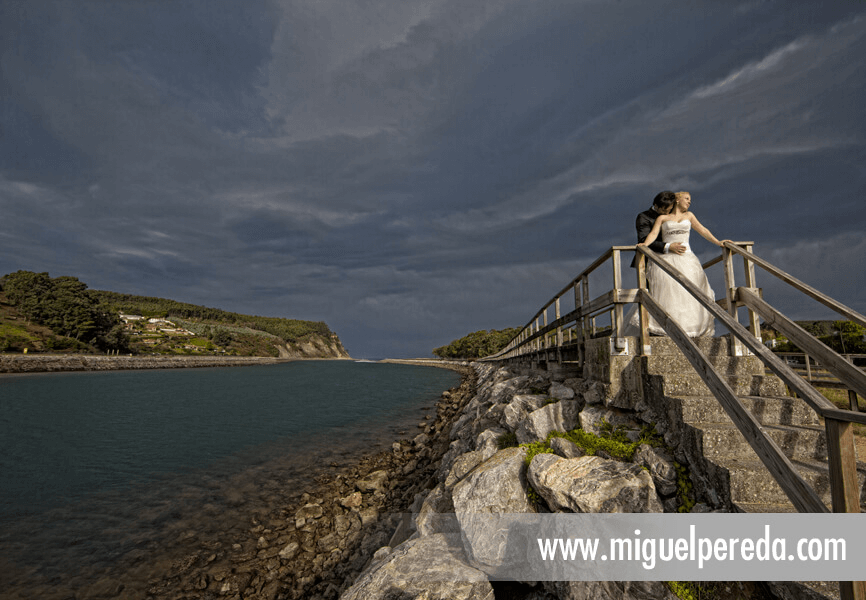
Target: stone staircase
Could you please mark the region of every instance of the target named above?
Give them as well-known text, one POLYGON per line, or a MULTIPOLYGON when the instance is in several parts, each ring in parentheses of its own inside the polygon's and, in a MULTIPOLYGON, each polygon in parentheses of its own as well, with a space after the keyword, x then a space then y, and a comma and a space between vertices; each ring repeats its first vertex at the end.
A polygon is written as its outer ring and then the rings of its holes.
MULTIPOLYGON (((681 446, 688 457, 696 487, 714 504, 743 512, 794 512, 793 506, 694 369, 669 337, 651 337, 652 355, 644 358, 644 400, 653 407, 651 412, 665 420, 666 442, 681 446)), ((823 425, 812 409, 802 400, 787 396, 783 382, 775 376, 767 376, 763 365, 756 356, 730 357, 728 337, 697 339, 698 346, 733 389, 744 406, 753 414, 769 437, 776 442, 804 478, 830 508, 830 493, 827 462, 827 447, 823 425)), ((861 490, 866 476, 866 464, 858 462, 861 490)))

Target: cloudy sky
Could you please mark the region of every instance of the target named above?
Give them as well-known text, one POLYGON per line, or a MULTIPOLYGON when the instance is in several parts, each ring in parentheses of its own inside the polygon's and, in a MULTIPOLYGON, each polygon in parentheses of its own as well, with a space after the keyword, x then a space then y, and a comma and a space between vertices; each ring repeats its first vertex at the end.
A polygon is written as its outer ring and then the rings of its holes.
MULTIPOLYGON (((421 356, 471 331, 522 325, 549 299, 610 246, 634 244, 634 218, 661 189, 690 190, 696 216, 721 238, 756 241, 755 253, 861 312, 866 312, 866 4, 863 0, 797 1, 727 0, 310 0, 86 1, 0 0, 0 275, 20 269, 76 276, 93 288, 164 297, 251 314, 326 321, 357 358, 421 356)), ((795 319, 828 316, 815 304, 781 294, 777 303, 795 319)), ((701 239, 694 248, 706 260, 715 250, 701 239)), ((759 272, 759 283, 771 295, 779 287, 759 272)))

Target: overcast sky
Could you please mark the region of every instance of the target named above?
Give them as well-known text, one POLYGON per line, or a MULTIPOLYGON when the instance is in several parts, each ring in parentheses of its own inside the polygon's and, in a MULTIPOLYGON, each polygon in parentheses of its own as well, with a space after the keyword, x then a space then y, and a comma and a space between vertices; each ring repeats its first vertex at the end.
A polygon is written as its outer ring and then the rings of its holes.
MULTIPOLYGON (((634 218, 663 189, 691 191, 695 215, 720 238, 756 241, 755 253, 862 313, 866 311, 866 5, 863 0, 797 1, 496 0, 316 0, 84 1, 0 0, 0 275, 21 269, 77 277, 93 288, 168 298, 250 314, 326 321, 355 358, 429 356, 432 349, 474 330, 524 325, 547 300, 612 245, 634 244, 634 218)), ((814 304, 780 295, 779 305, 794 318, 829 317, 814 304)), ((714 256, 715 248, 702 240, 693 243, 703 260, 714 256)), ((778 287, 759 271, 759 284, 771 293, 778 287)))

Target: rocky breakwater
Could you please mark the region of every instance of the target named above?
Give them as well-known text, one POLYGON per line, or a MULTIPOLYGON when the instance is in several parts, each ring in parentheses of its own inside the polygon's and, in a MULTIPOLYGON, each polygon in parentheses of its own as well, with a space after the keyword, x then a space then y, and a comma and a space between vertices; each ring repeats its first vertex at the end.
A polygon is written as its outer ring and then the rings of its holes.
MULTIPOLYGON (((665 582, 590 582, 586 581, 520 582, 492 580, 479 566, 493 564, 504 546, 491 515, 569 512, 595 513, 709 511, 709 506, 694 503, 686 469, 680 466, 653 427, 640 423, 637 413, 613 412, 603 405, 610 392, 602 383, 575 379, 555 381, 545 371, 521 375, 504 367, 475 363, 478 379, 477 394, 467 403, 449 431, 443 431, 449 445, 428 490, 415 498, 411 511, 388 544, 376 550, 373 559, 353 585, 342 593, 341 600, 411 599, 486 600, 506 598, 517 600, 640 599, 673 599, 678 597, 665 582)), ((713 598, 772 598, 766 585, 756 592, 755 583, 715 583, 713 598)))

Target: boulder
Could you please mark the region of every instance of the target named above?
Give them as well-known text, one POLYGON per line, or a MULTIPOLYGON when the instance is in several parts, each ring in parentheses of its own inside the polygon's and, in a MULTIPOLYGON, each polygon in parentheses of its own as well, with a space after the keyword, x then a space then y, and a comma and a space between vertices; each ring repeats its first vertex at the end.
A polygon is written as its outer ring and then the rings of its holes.
POLYGON ((566 439, 559 437, 554 437, 550 439, 550 446, 556 455, 566 458, 577 458, 585 455, 585 451, 574 443, 566 439))
POLYGON ((466 476, 467 474, 484 461, 483 452, 477 450, 469 452, 463 454, 456 459, 449 473, 444 482, 446 487, 452 487, 466 476))
POLYGON ((454 507, 451 493, 451 489, 440 483, 428 495, 423 502, 419 511, 415 518, 415 528, 419 535, 426 536, 442 533, 459 533, 459 527, 454 514, 454 507))
POLYGON ((574 399, 575 393, 573 389, 559 382, 552 382, 548 394, 550 397, 562 400, 569 400, 574 399))
POLYGON ((511 432, 516 432, 520 424, 526 417, 530 413, 542 407, 546 396, 540 395, 529 395, 521 394, 515 395, 509 403, 505 407, 502 414, 503 420, 502 424, 511 432))
POLYGON ((566 432, 578 427, 580 410, 579 403, 573 400, 564 400, 551 404, 549 404, 530 413, 522 421, 516 432, 518 443, 528 443, 536 441, 543 441, 551 431, 566 432))
POLYGON ((475 446, 476 450, 482 453, 483 460, 487 460, 499 451, 499 438, 507 432, 497 427, 483 431, 476 437, 475 446))
POLYGON ((551 454, 538 454, 533 458, 527 473, 528 480, 539 495, 543 497, 552 510, 589 513, 618 513, 663 512, 663 507, 658 497, 650 474, 639 465, 589 456, 567 459, 551 454))
POLYGON ((380 555, 381 560, 368 569, 340 596, 341 600, 383 600, 395 598, 423 598, 427 600, 494 600, 493 588, 484 573, 469 566, 458 535, 436 534, 407 541, 387 554, 380 555))
POLYGON ((485 569, 501 567, 505 554, 506 533, 499 526, 494 515, 536 512, 526 496, 525 460, 526 452, 525 448, 506 448, 479 466, 453 488, 452 497, 456 515, 467 552, 473 564, 485 569))
POLYGON ((663 496, 668 496, 676 492, 677 486, 677 473, 672 457, 662 450, 653 447, 646 444, 642 444, 638 448, 633 458, 634 463, 644 466, 649 470, 655 485, 657 492, 663 496))
POLYGON ((603 432, 603 422, 605 421, 615 428, 623 425, 627 430, 640 431, 641 426, 636 421, 633 413, 626 412, 613 408, 607 408, 597 405, 587 406, 580 412, 579 420, 581 428, 588 432, 599 435, 603 432))

